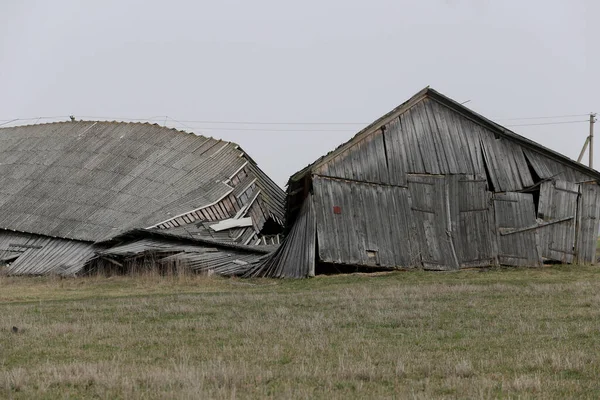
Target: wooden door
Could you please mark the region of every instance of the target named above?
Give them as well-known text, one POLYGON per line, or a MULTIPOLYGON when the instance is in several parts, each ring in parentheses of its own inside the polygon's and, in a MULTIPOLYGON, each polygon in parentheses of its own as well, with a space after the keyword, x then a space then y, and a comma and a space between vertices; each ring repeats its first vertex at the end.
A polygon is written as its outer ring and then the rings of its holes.
POLYGON ((540 252, 538 246, 538 231, 539 227, 536 221, 536 216, 533 198, 533 195, 528 193, 518 193, 510 192, 493 194, 495 217, 498 236, 498 257, 500 264, 516 266, 530 266, 541 265, 542 261, 540 252))
POLYGON ((595 183, 582 183, 580 186, 580 195, 578 204, 577 227, 577 242, 576 246, 577 262, 585 264, 596 264, 596 253, 600 215, 600 187, 595 183))
POLYGON ((579 193, 579 188, 577 184, 563 181, 551 181, 542 183, 540 190, 540 195, 538 209, 539 241, 542 258, 553 260, 565 263, 572 263, 575 255, 575 240, 577 205, 579 193))
POLYGON ((459 264, 452 237, 453 231, 450 215, 450 204, 448 182, 443 175, 408 175, 408 184, 411 203, 411 207, 422 264, 426 269, 445 270, 458 269, 459 264))
POLYGON ((446 177, 450 180, 450 195, 453 226, 453 238, 459 264, 461 268, 493 265, 497 265, 497 245, 492 204, 492 193, 487 190, 487 178, 470 175, 455 175, 446 177))

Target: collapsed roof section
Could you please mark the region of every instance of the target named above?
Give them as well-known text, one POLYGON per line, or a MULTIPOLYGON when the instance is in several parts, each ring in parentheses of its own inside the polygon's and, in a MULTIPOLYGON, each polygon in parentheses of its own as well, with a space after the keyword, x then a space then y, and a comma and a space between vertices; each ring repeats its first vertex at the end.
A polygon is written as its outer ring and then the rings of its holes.
POLYGON ((154 124, 88 121, 75 121, 46 124, 0 128, 0 235, 5 241, 0 253, 19 255, 16 245, 24 243, 47 248, 58 246, 62 251, 50 251, 43 263, 16 268, 24 259, 10 256, 13 273, 78 273, 99 247, 93 243, 103 242, 133 230, 146 229, 166 231, 185 238, 205 238, 232 244, 253 245, 278 244, 283 223, 285 193, 257 165, 239 146, 234 143, 175 130, 154 124), (77 242, 88 256, 74 262, 65 247, 68 241, 77 242))

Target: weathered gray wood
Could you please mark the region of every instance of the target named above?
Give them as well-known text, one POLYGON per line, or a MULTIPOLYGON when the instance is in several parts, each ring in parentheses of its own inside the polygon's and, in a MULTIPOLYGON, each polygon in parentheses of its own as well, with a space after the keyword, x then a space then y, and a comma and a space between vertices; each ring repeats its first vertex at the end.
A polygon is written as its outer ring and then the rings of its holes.
POLYGON ((402 131, 399 119, 395 119, 387 125, 383 134, 385 143, 388 168, 389 172, 389 183, 393 185, 402 186, 407 186, 406 179, 410 154, 407 150, 405 142, 407 139, 408 134, 402 131))
POLYGON ((453 138, 450 133, 447 125, 438 109, 438 103, 427 99, 423 101, 425 111, 434 140, 437 155, 441 168, 441 172, 453 174, 464 173, 467 167, 464 162, 464 157, 462 157, 462 150, 460 147, 460 141, 453 138))
POLYGON ((568 182, 575 183, 583 182, 596 179, 590 174, 585 174, 566 165, 544 155, 539 152, 527 148, 523 150, 526 157, 539 177, 543 179, 549 179, 553 178, 568 182))
POLYGON ((419 144, 419 138, 416 133, 412 119, 412 114, 407 112, 399 116, 401 131, 403 134, 400 138, 404 143, 405 156, 407 161, 407 173, 425 173, 426 169, 424 163, 424 157, 419 144))
POLYGON ((573 216, 571 217, 567 217, 549 221, 539 222, 531 226, 520 228, 499 228, 500 235, 509 235, 522 232, 539 229, 545 227, 562 223, 572 221, 576 218, 573 216))
POLYGON ((496 191, 517 191, 533 185, 533 179, 530 173, 521 147, 514 143, 504 138, 496 138, 492 132, 482 128, 478 128, 483 150, 485 160, 488 166, 488 171, 491 175, 492 182, 496 191))
POLYGON ((425 110, 423 103, 418 103, 411 109, 408 112, 411 118, 418 144, 421 150, 421 154, 423 158, 423 162, 425 169, 423 172, 431 174, 438 174, 443 173, 446 168, 440 164, 439 157, 442 150, 437 148, 434 139, 425 110))
POLYGON ((583 264, 594 264, 597 262, 596 255, 596 251, 600 218, 600 187, 594 183, 580 184, 580 190, 581 194, 578 203, 577 235, 576 252, 576 262, 583 264))
POLYGON ((324 262, 338 264, 392 267, 414 267, 413 243, 409 231, 411 224, 407 188, 371 184, 330 178, 315 177, 313 183, 315 202, 317 208, 316 219, 319 260, 324 262), (334 207, 340 207, 339 213, 335 213, 334 207), (371 252, 375 252, 378 256, 374 259, 371 252))
POLYGON ((467 267, 491 265, 496 265, 497 251, 494 245, 496 238, 490 227, 491 193, 486 190, 487 180, 481 176, 465 175, 466 176, 456 175, 449 178, 452 190, 451 194, 455 210, 453 214, 454 224, 454 236, 460 267, 467 267))
POLYGON ((538 224, 540 242, 539 242, 543 257, 547 259, 568 263, 572 262, 575 249, 575 220, 577 212, 577 207, 578 193, 579 189, 577 184, 563 181, 550 181, 542 183, 540 187, 540 197, 538 207, 538 224))
POLYGON ((451 219, 448 208, 448 192, 444 176, 420 175, 409 175, 408 180, 412 209, 416 227, 422 262, 424 267, 428 269, 444 270, 455 269, 459 267, 456 258, 452 240, 452 232, 448 229, 451 219))
MULTIPOLYGON (((502 229, 518 229, 531 226, 536 224, 536 217, 532 194, 522 193, 510 193, 500 193, 494 194, 493 201, 494 199, 495 218, 498 233, 502 229)), ((537 230, 530 230, 510 235, 503 236, 498 234, 498 257, 500 264, 506 265, 523 266, 532 266, 541 265, 542 261, 538 247, 537 230)))
POLYGON ((304 202, 294 225, 280 247, 266 258, 248 270, 245 277, 301 278, 310 277, 315 275, 316 249, 316 221, 314 196, 308 195, 304 202))

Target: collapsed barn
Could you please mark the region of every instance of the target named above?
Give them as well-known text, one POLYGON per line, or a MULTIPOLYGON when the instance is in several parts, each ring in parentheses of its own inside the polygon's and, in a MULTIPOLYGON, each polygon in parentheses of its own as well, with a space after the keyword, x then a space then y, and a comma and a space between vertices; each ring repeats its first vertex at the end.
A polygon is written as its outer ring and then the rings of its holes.
POLYGON ((600 208, 600 173, 510 131, 430 88, 426 88, 360 132, 349 141, 292 176, 288 184, 286 207, 286 239, 279 249, 249 272, 248 276, 307 277, 326 270, 351 271, 357 268, 422 268, 434 270, 449 270, 490 265, 537 266, 545 262, 575 263, 594 263, 600 208))
POLYGON ((285 194, 237 144, 171 129, 154 124, 87 121, 73 121, 4 128, 0 129, 0 265, 10 274, 48 274, 75 275, 100 266, 126 269, 150 259, 164 263, 191 265, 194 270, 210 269, 232 274, 259 260, 279 242, 283 223, 285 194))

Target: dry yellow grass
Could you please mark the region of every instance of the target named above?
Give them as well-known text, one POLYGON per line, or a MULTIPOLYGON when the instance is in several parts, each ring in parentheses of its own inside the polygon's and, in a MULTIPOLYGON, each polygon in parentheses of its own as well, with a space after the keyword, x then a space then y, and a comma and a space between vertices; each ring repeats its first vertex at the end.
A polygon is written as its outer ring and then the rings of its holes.
POLYGON ((600 398, 600 350, 600 268, 559 266, 541 269, 499 269, 453 273, 400 272, 389 274, 320 277, 301 281, 243 280, 200 277, 129 277, 64 279, 0 277, 0 398, 28 399, 35 398, 358 398, 600 398), (12 325, 20 328, 18 333, 11 332, 12 325))

